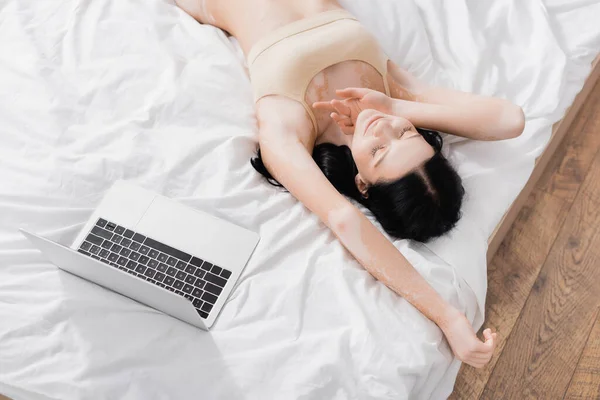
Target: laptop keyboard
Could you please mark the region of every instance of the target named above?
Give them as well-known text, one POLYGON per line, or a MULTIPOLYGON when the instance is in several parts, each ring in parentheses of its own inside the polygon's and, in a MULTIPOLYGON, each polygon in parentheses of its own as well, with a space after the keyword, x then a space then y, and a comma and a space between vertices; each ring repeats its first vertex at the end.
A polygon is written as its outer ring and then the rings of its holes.
POLYGON ((190 300, 202 318, 207 318, 228 280, 231 275, 230 271, 196 257, 109 221, 100 218, 80 246, 79 252, 182 296, 190 300))

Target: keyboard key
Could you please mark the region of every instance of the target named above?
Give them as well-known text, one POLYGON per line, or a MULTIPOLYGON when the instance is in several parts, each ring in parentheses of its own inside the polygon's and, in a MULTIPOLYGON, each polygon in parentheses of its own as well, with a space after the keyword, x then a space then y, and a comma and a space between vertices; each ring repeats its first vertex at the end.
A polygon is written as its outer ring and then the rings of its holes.
POLYGON ((178 260, 173 257, 169 257, 167 261, 166 262, 167 264, 171 266, 175 266, 178 260))
POLYGON ((91 256, 91 254, 90 253, 85 251, 81 249, 78 249, 78 253, 79 252, 87 256, 91 256))
POLYGON ((118 267, 117 268, 121 269, 123 268, 119 266, 116 264, 111 262, 110 265, 114 267, 118 267))
POLYGON ((124 233, 125 229, 125 228, 121 226, 117 226, 115 229, 115 233, 117 233, 121 235, 124 233))
POLYGON ((212 294, 208 292, 204 292, 204 293, 201 298, 206 301, 212 304, 215 304, 217 300, 217 296, 215 296, 212 294))
POLYGON ((92 253, 91 257, 97 260, 101 260, 100 257, 97 256, 93 254, 92 253))
POLYGON ((165 285, 170 286, 174 284, 175 278, 174 278, 170 276, 166 276, 163 282, 165 285))
MULTIPOLYGON (((167 269, 168 268, 166 264, 162 263, 159 263, 157 268, 156 269, 162 272, 165 272, 167 269)), ((159 262, 155 260, 151 260, 153 261, 157 263, 159 262)))
POLYGON ((90 250, 90 253, 96 255, 94 254, 98 254, 100 250, 100 247, 99 247, 95 245, 93 245, 90 250))
POLYGON ((120 266, 125 266, 127 264, 128 260, 127 258, 123 257, 119 257, 118 261, 117 259, 117 264, 122 265, 120 266))
POLYGON ((203 311, 198 311, 197 309, 198 314, 203 318, 205 319, 209 317, 208 316, 209 314, 203 311))
POLYGON ((220 275, 222 277, 226 279, 228 279, 231 275, 231 271, 230 271, 223 269, 220 275))
POLYGON ((140 243, 143 243, 146 238, 145 236, 138 233, 135 233, 134 237, 133 235, 133 240, 134 240, 140 243))
POLYGON ((96 224, 98 226, 102 227, 106 226, 107 222, 105 219, 99 218, 96 224))
POLYGON ((138 251, 139 250, 141 246, 140 244, 136 242, 132 242, 129 246, 129 248, 135 251, 138 251))
POLYGON ((193 296, 192 296, 188 294, 187 293, 184 297, 189 300, 192 301, 194 300, 193 296))
POLYGON ((176 276, 176 275, 179 271, 172 267, 168 267, 166 271, 167 274, 171 276, 176 276))
POLYGON ((102 244, 103 240, 102 238, 97 236, 93 234, 89 234, 85 240, 93 244, 100 245, 102 244))
POLYGON ((194 307, 199 308, 202 306, 203 302, 203 301, 199 299, 195 299, 193 302, 194 307))
POLYGON ((118 260, 119 256, 117 253, 110 253, 108 257, 109 261, 116 262, 118 260))
POLYGON ((91 248, 92 244, 88 242, 85 242, 85 241, 81 244, 80 248, 83 250, 89 250, 91 248))
POLYGON ((120 244, 123 237, 117 234, 113 234, 111 240, 113 243, 120 244))
POLYGON ((213 306, 212 304, 208 303, 204 303, 204 305, 200 308, 204 311, 208 313, 209 312, 210 312, 213 306))
POLYGON ((190 284, 194 284, 194 283, 196 279, 194 276, 190 275, 189 275, 185 278, 185 282, 190 284))
POLYGON ((158 254, 157 259, 161 262, 166 262, 168 258, 168 255, 167 255, 163 253, 159 253, 159 256, 158 254))
POLYGON ((114 244, 111 248, 112 251, 118 253, 122 250, 122 247, 120 245, 116 244, 114 244))
POLYGON ((138 261, 141 255, 139 253, 135 252, 132 251, 129 256, 129 258, 135 261, 138 261))
POLYGON ((114 231, 115 227, 116 229, 116 224, 111 222, 108 222, 104 228, 110 231, 114 231))
POLYGON ((212 284, 213 283, 208 282, 204 288, 204 290, 212 293, 218 296, 221 293, 222 289, 222 288, 212 284))
POLYGON ((132 251, 126 248, 122 248, 122 250, 118 253, 121 255, 125 257, 128 257, 130 254, 131 252, 132 251))
POLYGON ((135 270, 138 264, 135 262, 130 260, 130 261, 127 262, 126 266, 128 269, 135 270))
POLYGON ((214 264, 211 270, 211 272, 215 274, 215 275, 219 275, 221 272, 222 270, 223 269, 215 265, 214 264))
POLYGON ((149 257, 145 256, 141 256, 138 261, 140 263, 146 265, 144 264, 149 263, 150 259, 149 257))
POLYGON ((162 282, 166 275, 165 274, 161 272, 157 272, 154 278, 156 281, 161 282, 162 282))
POLYGON ((190 285, 188 284, 184 284, 182 291, 189 294, 190 293, 191 293, 194 288, 190 285))
POLYGON ((154 284, 158 283, 153 279, 149 278, 148 281, 154 284))
POLYGON ((156 271, 152 269, 148 268, 145 273, 146 276, 150 278, 153 278, 156 273, 156 271))
POLYGON ((187 261, 191 259, 191 255, 167 245, 147 237, 144 244, 150 247, 160 251, 174 257, 187 262, 187 261))
POLYGON ((111 239, 112 235, 113 235, 111 232, 97 226, 96 226, 92 228, 91 232, 96 235, 105 239, 111 239))
POLYGON ((177 279, 184 280, 186 278, 187 274, 185 272, 181 271, 177 271, 176 275, 175 275, 177 279))
POLYGON ((201 278, 205 278, 204 277, 206 273, 207 272, 201 269, 197 269, 194 275, 197 277, 201 278))
POLYGON ((176 289, 175 293, 181 296, 185 295, 184 294, 184 292, 177 290, 176 289))
POLYGON ((185 272, 187 272, 189 274, 194 274, 196 271, 196 267, 192 266, 194 265, 189 265, 185 268, 185 272))
POLYGON ((201 267, 204 261, 203 260, 196 257, 192 257, 191 261, 189 262, 197 267, 201 267))
POLYGON ((211 273, 207 273, 204 279, 215 284, 219 286, 224 287, 227 281, 226 280, 211 273))
POLYGON ((155 259, 159 256, 160 252, 156 250, 152 249, 149 252, 148 256, 155 259))
POLYGON ((160 283, 157 283, 158 286, 162 288, 163 288, 167 287, 162 283, 158 282, 160 283))
POLYGON ((193 289, 192 295, 198 298, 199 298, 203 295, 204 291, 200 289, 196 288, 193 289))
POLYGON ((138 263, 138 265, 135 269, 136 272, 142 274, 146 271, 146 267, 142 265, 139 265, 138 263))
POLYGON ((203 270, 210 271, 212 267, 212 264, 208 262, 204 262, 201 267, 203 270))
POLYGON ((194 284, 196 287, 203 288, 205 283, 205 281, 204 280, 200 278, 196 278, 196 280, 194 284))
POLYGON ((121 245, 125 247, 127 247, 132 243, 131 239, 123 238, 121 242, 121 245))
POLYGON ((181 270, 185 270, 187 264, 186 263, 182 261, 178 261, 176 265, 176 269, 177 268, 181 270))
POLYGON ((99 256, 103 258, 106 258, 110 253, 109 251, 105 249, 101 249, 99 253, 99 256))
POLYGON ((177 289, 181 289, 184 285, 185 284, 181 281, 176 279, 174 283, 173 282, 173 287, 177 289))
POLYGON ((148 253, 150 250, 150 248, 146 246, 142 245, 139 250, 139 252, 143 255, 148 255, 148 253))
POLYGON ((108 240, 104 240, 104 241, 101 246, 102 247, 106 249, 110 249, 113 244, 108 240))
POLYGON ((132 238, 134 234, 134 232, 128 229, 127 228, 123 234, 124 237, 128 238, 132 238))

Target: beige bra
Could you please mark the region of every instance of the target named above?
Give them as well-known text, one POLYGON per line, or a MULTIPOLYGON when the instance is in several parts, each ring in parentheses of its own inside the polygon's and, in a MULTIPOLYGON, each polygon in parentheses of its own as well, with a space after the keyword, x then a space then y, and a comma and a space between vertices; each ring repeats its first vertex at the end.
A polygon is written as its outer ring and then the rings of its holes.
POLYGON ((297 101, 302 104, 311 118, 315 131, 318 132, 316 119, 311 108, 304 100, 307 87, 316 74, 328 67, 343 61, 354 60, 366 62, 377 70, 382 76, 386 93, 390 95, 387 79, 387 57, 376 40, 351 13, 341 8, 320 13, 305 19, 298 20, 276 29, 268 35, 262 38, 253 45, 248 55, 248 63, 251 82, 254 93, 254 102, 267 95, 282 95, 297 101))

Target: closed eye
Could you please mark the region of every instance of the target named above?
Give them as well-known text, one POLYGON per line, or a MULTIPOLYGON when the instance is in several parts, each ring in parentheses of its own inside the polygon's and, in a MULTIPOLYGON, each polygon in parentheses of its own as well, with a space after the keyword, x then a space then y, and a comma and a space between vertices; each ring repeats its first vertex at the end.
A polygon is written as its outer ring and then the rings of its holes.
POLYGON ((403 129, 401 131, 399 135, 400 138, 405 132, 412 130, 410 129, 413 129, 409 126, 408 126, 403 129))
POLYGON ((376 155, 377 151, 383 148, 385 146, 381 145, 377 145, 379 146, 374 147, 371 152, 372 157, 374 157, 376 155))

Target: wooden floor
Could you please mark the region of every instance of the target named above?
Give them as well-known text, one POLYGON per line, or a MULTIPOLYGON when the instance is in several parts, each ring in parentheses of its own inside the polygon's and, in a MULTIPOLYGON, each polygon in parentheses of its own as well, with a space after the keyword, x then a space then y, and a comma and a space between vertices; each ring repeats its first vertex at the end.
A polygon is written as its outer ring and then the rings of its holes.
POLYGON ((482 329, 489 327, 498 332, 498 344, 494 357, 484 369, 475 369, 463 364, 451 399, 600 399, 600 81, 598 81, 536 186, 488 268, 488 291, 486 303, 486 320, 482 329))

